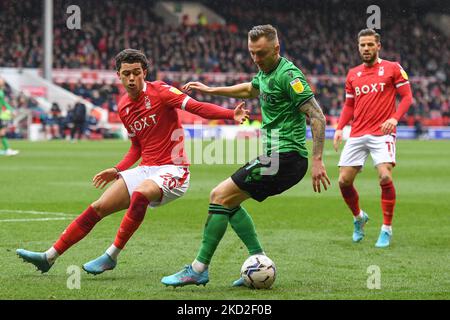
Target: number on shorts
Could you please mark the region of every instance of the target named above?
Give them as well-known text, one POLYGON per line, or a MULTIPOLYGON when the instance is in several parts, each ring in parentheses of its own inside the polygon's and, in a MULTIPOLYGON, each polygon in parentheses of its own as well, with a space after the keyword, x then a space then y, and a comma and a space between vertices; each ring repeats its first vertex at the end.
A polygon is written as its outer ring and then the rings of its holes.
POLYGON ((387 146, 389 154, 391 155, 391 158, 393 156, 395 148, 395 146, 394 142, 392 142, 386 141, 387 146))
POLYGON ((176 187, 177 183, 177 181, 173 176, 172 174, 168 173, 167 174, 161 175, 159 176, 164 180, 162 184, 171 190, 176 187))

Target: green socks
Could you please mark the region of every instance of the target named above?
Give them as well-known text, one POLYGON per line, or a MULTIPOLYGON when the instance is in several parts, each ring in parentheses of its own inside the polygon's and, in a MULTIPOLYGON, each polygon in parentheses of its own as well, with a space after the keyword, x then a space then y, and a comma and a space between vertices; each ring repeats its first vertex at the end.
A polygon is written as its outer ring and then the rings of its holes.
POLYGON ((198 254, 196 260, 205 264, 209 264, 214 253, 227 228, 229 219, 229 214, 233 212, 233 210, 228 209, 220 205, 214 204, 210 204, 208 209, 208 217, 205 226, 203 236, 202 244, 198 254))
POLYGON ((4 136, 0 139, 2 140, 2 144, 4 148, 4 150, 8 150, 9 149, 9 145, 6 137, 4 136))
POLYGON ((233 229, 240 238, 244 243, 247 248, 250 255, 258 254, 264 252, 260 244, 258 239, 253 221, 251 217, 246 210, 242 207, 238 207, 236 212, 231 216, 229 220, 231 225, 233 229))
POLYGON ((229 209, 217 204, 209 204, 209 213, 204 230, 202 244, 196 259, 200 262, 205 264, 209 264, 215 251, 227 228, 229 222, 234 230, 247 247, 250 255, 264 252, 258 240, 253 222, 250 216, 244 208, 240 207, 229 209))

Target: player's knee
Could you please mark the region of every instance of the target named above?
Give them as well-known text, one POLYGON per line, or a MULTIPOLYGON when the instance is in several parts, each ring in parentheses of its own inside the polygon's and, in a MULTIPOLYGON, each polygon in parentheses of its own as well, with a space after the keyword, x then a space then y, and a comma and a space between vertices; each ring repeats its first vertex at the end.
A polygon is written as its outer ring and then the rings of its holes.
POLYGON ((392 182, 392 178, 390 174, 384 173, 386 174, 380 174, 379 177, 379 181, 381 185, 387 184, 391 182, 392 182))
POLYGON ((217 187, 215 187, 210 193, 210 203, 221 204, 222 199, 220 195, 220 189, 217 187))
POLYGON ((162 197, 163 196, 161 188, 153 182, 149 183, 143 184, 137 187, 134 191, 140 193, 144 196, 150 201, 159 201, 162 197))
POLYGON ((210 203, 212 203, 220 205, 225 207, 229 207, 230 203, 229 202, 229 198, 225 193, 223 189, 222 189, 218 186, 213 189, 210 194, 210 203))
POLYGON ((106 207, 103 203, 102 201, 98 200, 91 204, 91 206, 98 215, 103 218, 104 217, 108 214, 108 211, 106 207))
POLYGON ((352 185, 353 183, 353 179, 350 178, 345 176, 340 176, 338 181, 339 183, 340 188, 344 187, 348 187, 352 185))

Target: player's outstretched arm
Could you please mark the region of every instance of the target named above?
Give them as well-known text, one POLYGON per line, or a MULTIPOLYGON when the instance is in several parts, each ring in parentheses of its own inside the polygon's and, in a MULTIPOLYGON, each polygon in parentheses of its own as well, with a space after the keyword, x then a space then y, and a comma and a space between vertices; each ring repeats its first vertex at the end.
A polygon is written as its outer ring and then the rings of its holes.
POLYGON ((187 84, 183 85, 182 90, 188 93, 192 90, 196 90, 201 92, 210 94, 237 98, 244 99, 251 98, 255 98, 259 95, 259 91, 252 86, 251 82, 238 84, 236 85, 224 87, 210 87, 200 82, 188 82, 187 84))
POLYGON ((301 106, 299 110, 304 113, 309 117, 313 140, 312 170, 312 181, 314 192, 321 192, 321 183, 326 191, 330 183, 330 181, 327 175, 324 163, 322 158, 325 140, 325 134, 326 120, 321 108, 314 97, 313 97, 301 106))
POLYGON ((225 119, 234 120, 241 124, 249 118, 249 110, 244 108, 245 102, 239 103, 234 110, 231 110, 211 103, 205 102, 201 102, 187 96, 186 97, 183 104, 180 108, 185 110, 189 112, 200 116, 206 119, 225 119))

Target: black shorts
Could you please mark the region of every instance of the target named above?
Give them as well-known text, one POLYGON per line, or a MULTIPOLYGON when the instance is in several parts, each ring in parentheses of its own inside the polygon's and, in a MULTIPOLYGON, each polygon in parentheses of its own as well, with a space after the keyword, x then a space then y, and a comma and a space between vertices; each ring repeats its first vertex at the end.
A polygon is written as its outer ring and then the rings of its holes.
POLYGON ((0 129, 4 129, 2 128, 6 127, 6 123, 2 122, 4 121, 0 119, 0 129))
POLYGON ((264 201, 267 197, 281 193, 295 185, 303 178, 307 171, 308 167, 308 159, 303 157, 298 152, 295 151, 291 152, 286 152, 275 154, 270 157, 266 156, 260 156, 246 164, 235 172, 231 177, 234 183, 242 190, 248 193, 254 199, 260 202, 264 201))

